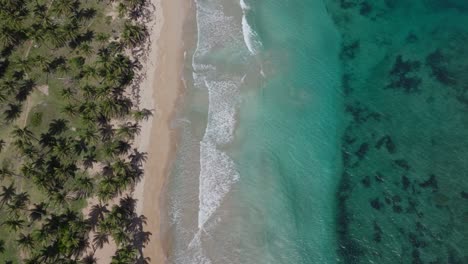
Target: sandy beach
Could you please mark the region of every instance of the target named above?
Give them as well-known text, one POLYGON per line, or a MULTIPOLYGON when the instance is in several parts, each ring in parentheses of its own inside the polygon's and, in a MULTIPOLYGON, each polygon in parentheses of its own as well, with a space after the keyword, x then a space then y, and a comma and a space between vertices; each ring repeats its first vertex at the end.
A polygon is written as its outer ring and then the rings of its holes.
POLYGON ((175 153, 177 137, 177 131, 171 127, 171 122, 176 112, 176 107, 183 93, 184 85, 182 79, 184 59, 184 33, 185 18, 190 16, 193 5, 192 1, 182 0, 151 0, 155 10, 155 18, 150 26, 150 41, 151 45, 149 55, 145 64, 146 77, 140 86, 141 108, 154 109, 154 116, 142 124, 142 129, 138 146, 140 150, 148 153, 144 178, 135 190, 134 195, 138 202, 138 213, 145 215, 147 219, 146 230, 152 233, 150 242, 144 250, 145 257, 149 258, 151 263, 165 263, 170 246, 170 237, 164 223, 165 211, 160 209, 164 207, 164 187, 175 153))

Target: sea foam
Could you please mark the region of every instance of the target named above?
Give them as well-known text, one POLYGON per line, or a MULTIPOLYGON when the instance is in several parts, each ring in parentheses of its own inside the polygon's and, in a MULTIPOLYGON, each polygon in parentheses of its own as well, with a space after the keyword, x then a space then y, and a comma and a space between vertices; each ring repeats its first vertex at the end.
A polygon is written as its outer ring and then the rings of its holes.
POLYGON ((227 144, 233 139, 234 130, 236 122, 235 117, 237 111, 239 96, 239 88, 242 82, 242 76, 237 76, 229 73, 223 72, 217 68, 217 61, 209 60, 219 54, 229 52, 243 46, 242 39, 242 30, 238 22, 231 16, 224 15, 222 6, 212 2, 197 1, 197 14, 198 36, 197 48, 193 57, 194 84, 197 89, 207 89, 209 102, 207 124, 203 138, 200 144, 199 204, 198 227, 201 230, 220 205, 226 194, 230 191, 231 187, 239 178, 234 162, 226 153, 221 150, 220 146, 227 144))
POLYGON ((247 19, 247 14, 250 9, 250 6, 246 4, 245 0, 241 0, 240 3, 243 12, 242 23, 242 28, 243 36, 245 44, 250 52, 250 53, 254 55, 257 54, 262 47, 262 44, 257 33, 253 30, 247 19))

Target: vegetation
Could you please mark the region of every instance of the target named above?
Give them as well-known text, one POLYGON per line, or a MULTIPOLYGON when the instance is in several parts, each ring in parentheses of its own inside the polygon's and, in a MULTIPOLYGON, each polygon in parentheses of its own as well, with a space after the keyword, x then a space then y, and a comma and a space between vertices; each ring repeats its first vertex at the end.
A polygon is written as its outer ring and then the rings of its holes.
POLYGON ((142 166, 147 156, 132 147, 135 136, 140 132, 139 120, 150 117, 151 111, 138 108, 129 90, 139 66, 138 59, 127 55, 131 49, 143 45, 148 33, 140 19, 146 7, 145 0, 96 1, 58 0, 0 0, 0 123, 0 212, 0 263, 17 263, 20 259, 24 263, 96 263, 94 252, 112 240, 118 245, 111 263, 146 263, 142 250, 151 233, 144 231, 145 217, 135 213, 136 201, 128 195, 143 175, 142 166), (94 198, 99 202, 92 206, 88 215, 83 215, 82 210, 87 200, 94 198), (110 8, 116 11, 118 18, 106 15, 110 8))

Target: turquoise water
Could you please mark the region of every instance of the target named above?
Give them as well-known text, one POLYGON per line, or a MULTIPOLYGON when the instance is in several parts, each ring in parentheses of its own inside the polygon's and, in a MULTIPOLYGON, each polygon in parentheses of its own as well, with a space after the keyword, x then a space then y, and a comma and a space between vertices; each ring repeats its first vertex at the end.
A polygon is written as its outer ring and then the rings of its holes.
POLYGON ((468 263, 468 221, 467 191, 468 119, 467 105, 468 35, 468 2, 463 0, 416 0, 358 1, 325 1, 343 38, 341 57, 343 68, 342 85, 347 121, 342 143, 344 166, 342 177, 338 192, 338 253, 342 263, 468 263))
POLYGON ((341 95, 339 87, 340 67, 338 61, 339 45, 340 39, 321 1, 251 1, 250 22, 258 35, 263 47, 259 56, 265 69, 265 77, 253 96, 244 102, 240 112, 238 134, 241 138, 238 143, 241 149, 236 158, 240 174, 239 188, 241 200, 250 217, 244 224, 246 228, 262 239, 259 243, 264 251, 254 260, 245 258, 241 263, 333 263, 336 257, 332 249, 336 248, 334 230, 334 199, 336 186, 339 179, 340 155, 340 126, 343 121, 341 95))
POLYGON ((188 50, 186 75, 187 91, 183 109, 174 122, 181 132, 181 140, 168 189, 169 224, 173 233, 171 263, 243 263, 298 263, 468 263, 467 198, 468 116, 468 45, 468 5, 466 1, 448 0, 389 0, 375 1, 353 0, 247 0, 236 2, 226 0, 197 0, 198 40, 193 50, 188 50))

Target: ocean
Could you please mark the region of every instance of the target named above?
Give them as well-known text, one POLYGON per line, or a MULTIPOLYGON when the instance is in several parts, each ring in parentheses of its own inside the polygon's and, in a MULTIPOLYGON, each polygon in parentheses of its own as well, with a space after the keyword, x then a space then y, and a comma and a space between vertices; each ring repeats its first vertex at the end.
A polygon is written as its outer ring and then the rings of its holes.
POLYGON ((467 2, 452 0, 388 0, 376 1, 352 0, 196 0, 197 41, 195 46, 187 51, 185 79, 187 89, 182 108, 172 125, 180 130, 181 136, 166 195, 171 239, 170 263, 230 264, 320 263, 467 263, 467 209, 468 184, 466 180, 468 149, 468 87, 467 2))

